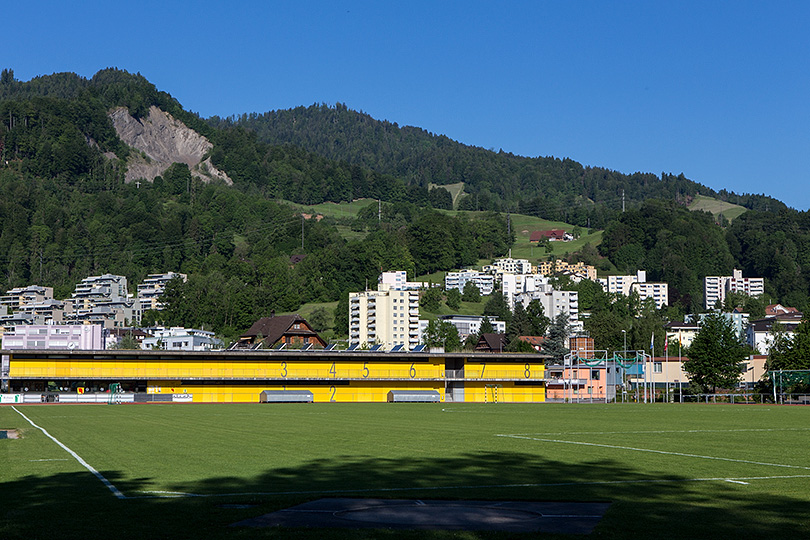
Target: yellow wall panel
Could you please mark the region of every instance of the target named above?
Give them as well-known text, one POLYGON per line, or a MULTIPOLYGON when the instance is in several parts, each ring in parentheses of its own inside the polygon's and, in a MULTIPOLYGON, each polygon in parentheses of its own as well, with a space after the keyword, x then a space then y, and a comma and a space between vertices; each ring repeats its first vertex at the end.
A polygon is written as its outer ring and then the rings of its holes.
MULTIPOLYGON (((106 358, 102 355, 83 359, 78 355, 67 355, 63 358, 12 358, 10 365, 10 379, 69 379, 81 381, 96 379, 111 379, 148 381, 148 393, 191 393, 196 402, 257 402, 261 390, 304 389, 312 391, 316 402, 385 402, 390 390, 420 389, 438 391, 444 401, 445 379, 445 357, 426 358, 379 355, 335 357, 313 353, 300 356, 274 357, 174 355, 106 358), (245 379, 273 379, 267 382, 244 384, 245 379), (194 383, 194 379, 208 379, 208 384, 194 383)), ((488 363, 477 358, 464 361, 464 400, 470 402, 539 402, 545 400, 545 389, 542 383, 535 385, 515 384, 515 381, 541 381, 546 373, 542 360, 503 361, 502 357, 488 363)))

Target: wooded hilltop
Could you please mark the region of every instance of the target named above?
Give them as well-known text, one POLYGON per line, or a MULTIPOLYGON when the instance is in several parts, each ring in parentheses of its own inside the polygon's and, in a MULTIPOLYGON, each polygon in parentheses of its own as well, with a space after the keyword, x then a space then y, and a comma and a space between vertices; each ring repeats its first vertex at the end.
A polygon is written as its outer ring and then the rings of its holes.
POLYGON ((516 239, 505 212, 561 221, 589 230, 604 229, 602 243, 568 255, 614 273, 645 269, 650 279, 670 282, 670 318, 702 308, 702 277, 730 274, 733 267, 766 279, 767 299, 808 310, 810 250, 809 216, 769 197, 715 191, 681 175, 642 173, 624 174, 555 157, 525 157, 468 146, 417 128, 377 120, 337 103, 206 120, 185 109, 170 94, 158 90, 141 75, 108 68, 87 79, 67 72, 19 82, 8 68, 0 78, 0 288, 4 290, 35 283, 54 287, 56 297, 67 297, 81 278, 98 273, 122 274, 135 282, 154 272, 178 271, 190 275, 171 311, 161 315, 161 322, 213 329, 227 336, 239 334, 261 315, 296 310, 305 302, 335 302, 375 281, 380 271, 404 269, 414 276, 455 269, 506 254, 516 239), (175 163, 150 182, 125 182, 125 172, 134 159, 150 159, 118 138, 109 112, 123 106, 135 119, 145 119, 153 105, 200 134, 213 144, 206 157, 234 183, 194 176, 187 163, 175 163), (379 199, 355 218, 302 219, 300 205, 361 199, 379 199), (689 211, 685 206, 699 194, 744 206, 748 210, 730 223, 707 213, 689 211), (450 186, 461 183, 464 192, 454 201, 450 186), (305 256, 292 265, 291 256, 305 256))

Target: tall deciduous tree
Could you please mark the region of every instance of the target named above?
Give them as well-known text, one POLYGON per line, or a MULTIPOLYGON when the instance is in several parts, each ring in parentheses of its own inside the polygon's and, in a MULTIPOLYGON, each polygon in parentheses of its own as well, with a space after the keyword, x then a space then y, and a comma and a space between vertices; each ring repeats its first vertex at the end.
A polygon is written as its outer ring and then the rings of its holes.
POLYGON ((444 347, 445 352, 451 352, 460 350, 461 344, 457 329, 454 325, 448 322, 433 319, 429 322, 423 338, 423 343, 429 347, 444 347))
POLYGON ((805 370, 810 369, 810 323, 804 322, 797 327, 793 337, 788 337, 778 324, 774 324, 772 345, 769 350, 767 365, 768 370, 805 370))
POLYGON ((466 302, 470 302, 479 303, 481 300, 480 290, 475 283, 471 281, 467 281, 464 286, 462 294, 462 300, 466 302))
POLYGON ((457 289, 453 288, 446 291, 445 296, 446 303, 449 308, 456 310, 460 308, 462 297, 461 292, 457 289))
POLYGON ((687 358, 683 363, 683 368, 689 377, 691 383, 701 390, 710 390, 714 392, 718 388, 730 388, 736 386, 740 378, 741 372, 741 364, 748 358, 749 351, 736 334, 732 322, 720 314, 713 313, 704 318, 700 330, 686 352, 687 358))

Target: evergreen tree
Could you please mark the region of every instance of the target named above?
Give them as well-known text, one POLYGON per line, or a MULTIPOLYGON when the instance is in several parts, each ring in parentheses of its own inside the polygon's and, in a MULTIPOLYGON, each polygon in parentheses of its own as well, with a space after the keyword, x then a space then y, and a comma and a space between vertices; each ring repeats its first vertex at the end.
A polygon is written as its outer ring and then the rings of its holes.
POLYGON ((506 298, 500 291, 494 291, 484 306, 483 315, 488 316, 493 316, 500 320, 504 321, 508 325, 512 317, 512 313, 506 298))
POLYGON ((494 333, 494 329, 492 324, 488 316, 484 316, 481 321, 481 324, 479 330, 478 337, 479 337, 485 334, 489 334, 494 333))
POLYGON ((569 351, 567 344, 569 329, 568 315, 564 313, 560 313, 553 321, 548 329, 548 333, 542 347, 542 352, 551 355, 554 363, 561 364, 565 356, 569 351))
POLYGON ((526 335, 539 336, 545 336, 550 320, 545 316, 543 304, 539 300, 535 299, 530 301, 526 309, 530 325, 526 335))

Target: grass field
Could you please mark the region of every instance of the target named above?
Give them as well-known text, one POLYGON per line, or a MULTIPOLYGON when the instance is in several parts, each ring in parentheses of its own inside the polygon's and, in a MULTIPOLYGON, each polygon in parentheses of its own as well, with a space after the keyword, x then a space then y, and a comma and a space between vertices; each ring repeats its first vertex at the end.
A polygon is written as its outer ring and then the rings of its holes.
POLYGON ((732 221, 748 210, 741 206, 725 202, 714 198, 697 195, 689 206, 689 210, 701 210, 709 212, 715 215, 722 215, 730 221, 732 221))
POLYGON ((602 538, 807 538, 810 534, 810 461, 807 451, 810 429, 810 407, 723 405, 678 405, 330 404, 236 405, 81 405, 0 407, 0 429, 20 429, 21 439, 0 441, 0 538, 356 538, 471 539, 534 538, 538 535, 434 531, 271 529, 230 528, 230 523, 322 497, 354 497, 568 501, 607 501, 613 503, 592 536, 602 538), (115 487, 108 487, 79 462, 78 456, 115 487), (29 423, 20 412, 60 442, 64 448, 29 423))

